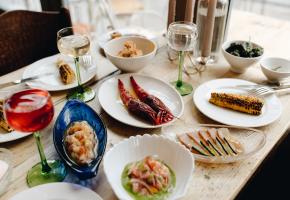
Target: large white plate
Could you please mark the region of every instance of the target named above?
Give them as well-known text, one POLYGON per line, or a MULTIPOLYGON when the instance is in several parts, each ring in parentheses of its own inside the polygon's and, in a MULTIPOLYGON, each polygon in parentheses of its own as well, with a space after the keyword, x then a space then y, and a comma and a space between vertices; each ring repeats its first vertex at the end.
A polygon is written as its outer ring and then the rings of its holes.
POLYGON ((8 142, 11 141, 19 139, 27 136, 33 133, 25 133, 17 131, 7 132, 0 128, 0 143, 8 142))
POLYGON ((153 39, 157 37, 153 34, 153 33, 143 28, 139 27, 134 27, 136 28, 126 28, 114 30, 106 33, 102 35, 98 38, 98 44, 100 48, 104 48, 105 44, 109 41, 111 40, 111 35, 113 32, 117 32, 121 33, 122 36, 142 36, 147 38, 148 39, 155 40, 153 39))
POLYGON ((278 98, 274 94, 264 97, 264 105, 262 110, 262 114, 258 116, 249 115, 249 114, 242 113, 228 109, 219 107, 210 103, 209 102, 211 92, 223 92, 232 93, 247 94, 246 90, 238 89, 233 89, 232 86, 239 85, 254 85, 255 83, 243 80, 237 79, 217 79, 205 83, 199 86, 195 91, 193 96, 193 100, 198 110, 208 117, 216 121, 224 124, 245 127, 258 127, 267 125, 273 122, 279 118, 282 110, 281 103, 278 98))
MULTIPOLYGON (((23 78, 27 78, 35 75, 53 72, 55 72, 55 74, 53 75, 42 77, 33 81, 27 82, 27 86, 45 89, 49 91, 58 91, 65 90, 73 88, 77 86, 77 81, 76 79, 74 83, 68 84, 64 84, 61 80, 60 76, 58 72, 58 68, 56 64, 58 58, 60 58, 60 57, 68 63, 74 72, 75 72, 75 65, 72 58, 68 57, 60 56, 62 55, 59 54, 48 57, 47 57, 33 63, 26 68, 23 74, 23 78)), ((83 84, 87 82, 94 77, 96 73, 96 69, 92 67, 88 70, 87 70, 82 67, 80 67, 80 72, 82 81, 82 85, 83 84)))
POLYGON ((10 199, 11 200, 38 200, 36 199, 43 200, 102 200, 102 199, 98 194, 87 188, 83 187, 79 185, 67 183, 49 183, 51 184, 46 184, 38 186, 31 188, 19 193, 10 199))
POLYGON ((151 77, 135 74, 123 74, 111 78, 104 82, 99 89, 98 97, 101 105, 104 110, 111 116, 117 120, 126 124, 129 125, 141 128, 155 128, 170 124, 177 119, 175 118, 171 122, 159 125, 151 125, 149 122, 143 121, 129 113, 123 104, 119 96, 118 85, 118 79, 122 80, 127 90, 132 91, 132 87, 130 83, 130 76, 132 75, 140 86, 146 90, 149 93, 161 99, 167 107, 171 110, 175 117, 180 117, 182 115, 184 108, 184 104, 182 99, 178 92, 174 88, 168 84, 158 79, 151 77))

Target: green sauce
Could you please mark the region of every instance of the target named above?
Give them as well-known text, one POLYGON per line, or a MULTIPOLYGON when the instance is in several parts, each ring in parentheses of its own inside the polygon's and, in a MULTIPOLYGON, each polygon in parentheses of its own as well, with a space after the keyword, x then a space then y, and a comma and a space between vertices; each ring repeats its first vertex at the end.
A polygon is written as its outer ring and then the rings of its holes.
POLYGON ((126 165, 122 173, 121 181, 124 188, 135 200, 164 200, 171 192, 174 188, 176 184, 176 178, 174 173, 172 169, 167 165, 164 162, 160 161, 161 162, 166 166, 167 166, 170 172, 170 183, 168 188, 165 189, 167 190, 163 190, 153 195, 145 196, 137 194, 132 191, 132 187, 130 181, 130 177, 129 179, 128 173, 130 166, 134 163, 130 163, 126 165))

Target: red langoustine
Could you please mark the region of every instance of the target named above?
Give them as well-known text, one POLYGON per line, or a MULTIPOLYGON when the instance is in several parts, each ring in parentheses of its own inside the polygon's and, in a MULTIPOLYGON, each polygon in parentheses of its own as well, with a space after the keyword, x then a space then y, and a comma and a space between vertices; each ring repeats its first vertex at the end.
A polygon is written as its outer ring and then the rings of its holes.
POLYGON ((157 114, 151 107, 130 95, 130 94, 125 88, 123 83, 119 78, 118 81, 118 88, 120 93, 120 97, 124 105, 128 108, 129 112, 131 112, 136 115, 146 120, 148 120, 152 123, 155 124, 159 124, 157 120, 156 119, 157 114))
POLYGON ((173 120, 174 116, 167 106, 158 98, 155 96, 147 93, 144 89, 139 86, 133 77, 134 76, 130 76, 130 80, 135 93, 141 101, 148 105, 157 113, 156 120, 158 123, 159 124, 166 123, 172 120, 173 120))

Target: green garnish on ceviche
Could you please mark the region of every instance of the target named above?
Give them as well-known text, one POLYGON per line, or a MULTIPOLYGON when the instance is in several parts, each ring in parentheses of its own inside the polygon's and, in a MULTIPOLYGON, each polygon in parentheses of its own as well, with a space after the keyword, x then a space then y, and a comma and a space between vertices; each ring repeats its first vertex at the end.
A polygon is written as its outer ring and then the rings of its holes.
POLYGON ((142 160, 135 162, 127 164, 124 169, 121 178, 122 184, 126 191, 136 200, 162 200, 166 198, 174 188, 176 183, 176 178, 174 172, 170 168, 170 167, 163 162, 151 156, 147 156, 142 160))

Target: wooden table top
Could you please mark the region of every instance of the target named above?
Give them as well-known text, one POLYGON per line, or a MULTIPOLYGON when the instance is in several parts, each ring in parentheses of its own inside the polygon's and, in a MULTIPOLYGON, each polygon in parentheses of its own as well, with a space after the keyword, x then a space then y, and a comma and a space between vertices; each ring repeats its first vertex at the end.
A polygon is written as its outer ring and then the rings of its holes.
MULTIPOLYGON (((196 165, 192 180, 184 200, 201 199, 234 199, 254 173, 265 158, 279 141, 283 139, 290 122, 290 96, 286 94, 279 96, 284 109, 281 118, 271 125, 258 128, 264 131, 267 136, 267 140, 263 149, 253 156, 243 161, 231 164, 214 165, 196 162, 196 165)), ((290 23, 249 13, 233 10, 228 36, 228 40, 239 39, 247 40, 249 38, 261 45, 265 48, 265 56, 277 56, 289 59, 290 45, 289 35, 290 31, 290 23)), ((14 155, 14 165, 12 181, 7 191, 1 198, 5 200, 23 190, 27 189, 25 178, 28 170, 35 164, 40 161, 34 139, 31 135, 27 137, 13 142, 0 144, 0 146, 11 150, 14 155)), ((244 74, 235 74, 229 71, 229 66, 221 56, 220 61, 216 64, 207 67, 207 70, 200 75, 184 76, 185 80, 191 83, 195 88, 204 82, 212 79, 228 77, 238 78, 260 83, 266 80, 259 67, 258 64, 252 67, 244 74)), ((108 130, 108 144, 107 148, 121 140, 132 135, 145 133, 145 129, 139 129, 125 125, 115 120, 106 114, 100 107, 97 98, 96 98, 88 104, 92 107, 99 113, 106 123, 108 130)), ((158 78, 168 82, 177 78, 177 70, 176 63, 171 63, 167 58, 166 48, 162 48, 157 55, 153 62, 140 73, 158 78)), ((105 200, 112 200, 117 199, 112 190, 104 174, 102 165, 96 178, 85 181, 80 181, 71 175, 65 180, 72 182, 81 184, 91 188, 95 191, 105 200)), ((198 111, 192 101, 192 95, 183 97, 186 108, 182 117, 183 120, 194 123, 215 123, 198 111)), ((53 123, 42 133, 42 141, 44 145, 46 155, 48 159, 57 157, 52 138, 52 129, 53 123)), ((114 69, 108 61, 99 57, 97 64, 99 77, 114 69)), ((24 69, 21 69, 7 75, 0 77, 0 82, 3 82, 20 78, 24 69)), ((62 108, 65 102, 61 102, 55 106, 55 118, 62 108)), ((51 93, 54 101, 64 96, 64 92, 51 93)), ((146 132, 159 133, 160 129, 146 130, 146 132)), ((91 85, 97 91, 100 83, 91 85)))

